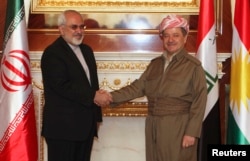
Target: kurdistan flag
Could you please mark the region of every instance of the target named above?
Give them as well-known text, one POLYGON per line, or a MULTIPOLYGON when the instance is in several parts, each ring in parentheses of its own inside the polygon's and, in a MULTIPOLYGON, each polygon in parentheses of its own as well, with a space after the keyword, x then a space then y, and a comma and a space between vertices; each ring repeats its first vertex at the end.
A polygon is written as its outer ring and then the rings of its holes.
POLYGON ((230 94, 230 106, 228 114, 227 144, 250 144, 250 73, 250 35, 249 31, 250 27, 250 0, 236 0, 235 4, 233 30, 232 56, 231 61, 231 71, 230 94))
POLYGON ((197 46, 197 52, 196 56, 201 62, 206 74, 207 85, 208 91, 206 108, 202 126, 202 130, 198 146, 198 161, 207 161, 208 157, 207 150, 207 146, 210 144, 220 144, 220 124, 219 101, 219 90, 217 70, 217 60, 216 37, 215 27, 214 4, 214 0, 201 0, 200 3, 199 21, 198 25, 197 46))
POLYGON ((23 0, 8 0, 4 36, 3 52, 0 69, 0 117, 1 121, 0 132, 0 161, 37 161, 38 157, 38 152, 37 137, 33 95, 32 91, 29 55, 25 17, 24 2, 23 0))

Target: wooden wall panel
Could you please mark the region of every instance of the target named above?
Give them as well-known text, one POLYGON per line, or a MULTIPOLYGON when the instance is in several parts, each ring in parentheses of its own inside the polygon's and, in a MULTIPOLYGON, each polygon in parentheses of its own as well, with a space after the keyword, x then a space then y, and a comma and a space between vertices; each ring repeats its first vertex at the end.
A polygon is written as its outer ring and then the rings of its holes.
MULTIPOLYGON (((124 52, 122 51, 131 52, 143 51, 150 52, 160 52, 163 50, 162 41, 157 33, 148 34, 130 34, 132 33, 127 34, 113 33, 96 34, 92 31, 87 30, 83 42, 91 46, 95 52, 124 52)), ((31 51, 42 51, 57 38, 58 38, 59 34, 58 32, 49 31, 45 32, 34 31, 30 30, 28 33, 29 47, 31 51)), ((195 52, 196 37, 196 33, 190 33, 188 39, 186 46, 187 50, 191 52, 195 52)))
MULTIPOLYGON (((5 22, 6 8, 7 4, 7 0, 3 0, 1 1, 0 10, 0 51, 2 51, 3 45, 2 47, 3 43, 4 29, 5 22)), ((1 55, 0 57, 1 59, 1 55)))
MULTIPOLYGON (((162 50, 161 42, 159 40, 158 35, 156 32, 152 34, 152 38, 147 42, 134 42, 132 37, 126 34, 118 36, 119 37, 118 41, 122 41, 117 43, 117 40, 110 39, 111 35, 109 33, 107 34, 98 35, 92 32, 88 33, 88 29, 87 32, 86 38, 84 41, 88 44, 93 45, 94 51, 103 51, 116 50, 116 47, 124 43, 124 47, 118 49, 133 50, 134 47, 143 49, 145 46, 145 50, 149 50, 158 51, 162 50), (110 45, 105 46, 105 44, 98 44, 98 42, 109 44, 115 44, 114 49, 110 49, 110 45), (129 44, 133 44, 131 49, 129 44), (150 49, 148 45, 152 46, 150 49)), ((219 53, 226 52, 226 53, 231 52, 232 38, 231 12, 230 7, 230 1, 223 1, 223 23, 222 25, 223 31, 222 35, 218 35, 217 40, 217 50, 219 53)), ((30 50, 41 50, 55 39, 56 39, 59 33, 52 31, 52 33, 47 31, 45 32, 39 32, 29 31, 28 34, 30 46, 30 50)), ((0 20, 0 49, 2 52, 3 36, 6 10, 7 0, 2 0, 2 3, 0 7, 0 15, 1 13, 0 20)), ((29 20, 29 24, 31 24, 31 27, 36 29, 46 27, 41 25, 44 24, 44 15, 37 14, 35 15, 31 15, 29 20)), ((196 33, 190 33, 187 44, 186 45, 187 49, 191 52, 195 52, 196 40, 196 33)), ((193 16, 194 18, 190 20, 190 27, 194 29, 197 25, 197 17, 193 16)))

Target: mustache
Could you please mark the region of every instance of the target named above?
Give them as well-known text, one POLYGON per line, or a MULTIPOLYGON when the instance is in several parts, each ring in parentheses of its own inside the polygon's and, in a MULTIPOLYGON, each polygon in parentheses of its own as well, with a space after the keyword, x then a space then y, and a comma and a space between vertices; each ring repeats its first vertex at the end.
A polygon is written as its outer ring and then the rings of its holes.
POLYGON ((83 34, 81 33, 75 33, 74 36, 83 36, 83 34))
POLYGON ((175 45, 177 43, 173 42, 169 42, 165 44, 169 45, 175 45))

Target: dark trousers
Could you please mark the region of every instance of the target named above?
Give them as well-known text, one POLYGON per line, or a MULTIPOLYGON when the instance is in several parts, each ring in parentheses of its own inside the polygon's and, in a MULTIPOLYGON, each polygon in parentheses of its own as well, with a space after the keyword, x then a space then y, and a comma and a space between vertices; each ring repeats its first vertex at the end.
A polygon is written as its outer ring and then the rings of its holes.
POLYGON ((48 149, 48 161, 90 161, 90 157, 93 143, 93 136, 90 137, 90 138, 85 141, 77 141, 61 140, 46 138, 45 137, 48 149))

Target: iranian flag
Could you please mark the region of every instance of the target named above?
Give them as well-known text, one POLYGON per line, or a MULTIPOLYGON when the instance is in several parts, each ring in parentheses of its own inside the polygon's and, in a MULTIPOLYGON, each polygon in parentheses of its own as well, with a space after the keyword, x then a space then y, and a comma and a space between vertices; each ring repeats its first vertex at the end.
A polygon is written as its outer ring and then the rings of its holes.
POLYGON ((231 59, 231 71, 230 94, 230 106, 228 114, 227 144, 250 144, 250 52, 250 35, 249 31, 250 27, 250 0, 236 0, 235 3, 233 30, 232 56, 231 59))
POLYGON ((216 33, 214 9, 214 0, 200 0, 200 7, 198 27, 197 44, 197 51, 196 56, 201 62, 206 74, 207 86, 207 91, 208 91, 206 108, 203 123, 202 131, 198 146, 198 161, 206 161, 208 157, 207 156, 207 144, 220 144, 220 127, 219 104, 219 90, 217 68, 217 60, 216 37, 216 33))
POLYGON ((3 52, 0 69, 0 118, 1 122, 0 131, 0 161, 37 161, 38 157, 38 152, 37 135, 33 95, 32 91, 30 67, 30 60, 29 60, 27 35, 25 18, 24 1, 22 0, 8 0, 5 27, 3 48, 3 52))

